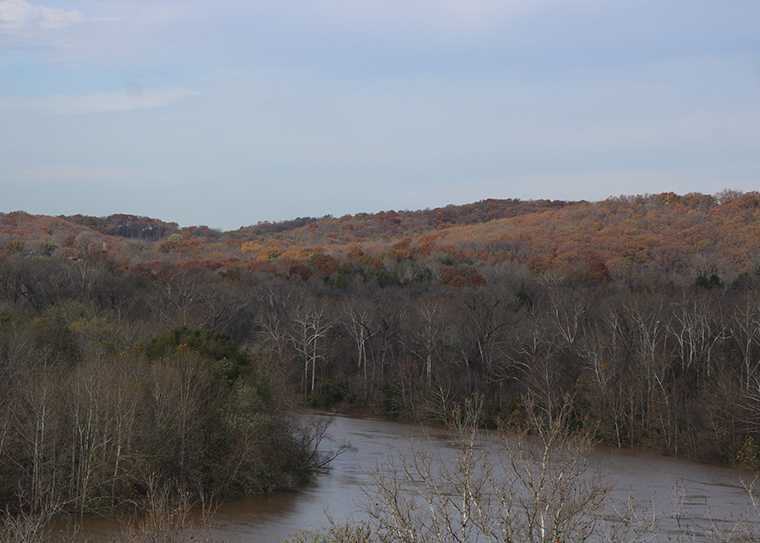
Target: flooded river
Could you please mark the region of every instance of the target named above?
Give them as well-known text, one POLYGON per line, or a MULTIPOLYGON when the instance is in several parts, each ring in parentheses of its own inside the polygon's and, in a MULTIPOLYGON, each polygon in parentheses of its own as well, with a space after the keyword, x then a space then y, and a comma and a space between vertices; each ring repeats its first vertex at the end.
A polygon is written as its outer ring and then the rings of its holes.
MULTIPOLYGON (((300 529, 327 525, 327 514, 337 521, 363 518, 361 503, 363 499, 362 486, 371 482, 368 472, 391 451, 408 452, 410 439, 421 434, 420 426, 388 421, 377 418, 337 416, 327 432, 333 443, 324 442, 325 449, 343 441, 349 442, 356 449, 340 456, 334 461, 331 472, 318 477, 314 483, 295 492, 279 493, 272 496, 229 501, 222 505, 216 515, 215 534, 221 541, 261 543, 283 541, 292 533, 300 529)), ((669 531, 677 529, 672 514, 674 510, 674 488, 682 488, 685 493, 681 522, 692 525, 705 525, 710 517, 714 519, 736 517, 747 509, 749 502, 746 490, 742 486, 741 477, 748 479, 748 474, 734 469, 705 465, 634 451, 600 448, 594 453, 593 460, 604 471, 610 471, 615 485, 615 497, 622 499, 631 492, 640 503, 652 504, 663 513, 664 529, 669 531)), ((105 541, 116 526, 106 521, 90 521, 81 532, 82 540, 105 541)), ((455 450, 445 430, 428 427, 427 432, 437 452, 454 457, 455 450)))

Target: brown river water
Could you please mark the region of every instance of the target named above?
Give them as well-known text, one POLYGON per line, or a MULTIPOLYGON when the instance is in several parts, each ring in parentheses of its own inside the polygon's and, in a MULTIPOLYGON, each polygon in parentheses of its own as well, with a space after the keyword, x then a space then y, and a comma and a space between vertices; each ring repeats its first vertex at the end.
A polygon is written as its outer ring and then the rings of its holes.
MULTIPOLYGON (((315 482, 296 491, 279 493, 269 496, 228 501, 221 505, 215 516, 214 536, 221 541, 255 543, 281 542, 297 530, 327 525, 327 514, 336 521, 364 519, 361 504, 364 497, 362 487, 371 481, 368 473, 392 451, 408 454, 411 440, 422 435, 421 426, 368 417, 335 416, 327 434, 332 442, 326 441, 322 445, 328 449, 343 441, 349 442, 355 449, 334 459, 330 473, 318 476, 315 482)), ((686 493, 682 505, 682 525, 704 526, 712 519, 736 517, 746 512, 750 502, 742 481, 752 480, 750 474, 735 469, 700 464, 644 452, 597 447, 592 460, 605 472, 609 471, 615 484, 614 497, 624 499, 630 492, 638 502, 661 510, 662 531, 676 531, 676 522, 672 517, 674 510, 674 490, 679 487, 686 493)), ((106 541, 119 526, 111 520, 86 519, 75 540, 97 542, 106 541)), ((455 450, 445 430, 427 427, 425 432, 433 446, 441 455, 454 457, 455 450)), ((65 526, 58 526, 55 531, 62 535, 68 530, 65 526)), ((306 416, 329 416, 318 414, 306 416)))

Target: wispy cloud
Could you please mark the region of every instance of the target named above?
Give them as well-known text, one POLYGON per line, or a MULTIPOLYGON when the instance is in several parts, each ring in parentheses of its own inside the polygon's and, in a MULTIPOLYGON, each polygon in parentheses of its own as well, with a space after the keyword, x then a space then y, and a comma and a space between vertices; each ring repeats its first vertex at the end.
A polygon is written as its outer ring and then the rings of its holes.
POLYGON ((2 182, 5 206, 31 210, 44 196, 53 214, 68 201, 71 209, 83 209, 85 200, 96 215, 116 205, 163 217, 186 215, 189 224, 210 212, 220 216, 202 220, 231 227, 260 220, 329 213, 435 206, 494 197, 600 199, 616 193, 714 191, 730 186, 749 191, 760 177, 760 70, 756 23, 760 14, 760 2, 694 0, 686 12, 673 2, 585 0, 300 0, 211 2, 198 0, 0 0, 0 163, 6 178, 15 174, 14 193, 8 193, 9 178, 2 182), (130 193, 129 177, 149 179, 155 187, 179 187, 184 199, 150 199, 130 193), (114 179, 107 192, 91 188, 114 179), (123 171, 137 163, 145 172, 123 171))
POLYGON ((144 90, 138 85, 130 84, 120 91, 85 95, 67 96, 57 95, 35 98, 28 98, 6 99, 0 105, 0 110, 30 110, 56 114, 80 114, 123 111, 164 107, 187 97, 201 95, 198 91, 183 86, 158 89, 144 90))
POLYGON ((360 3, 350 0, 337 0, 333 2, 318 4, 313 8, 336 21, 353 24, 362 24, 381 25, 385 28, 392 26, 414 27, 418 31, 425 29, 444 30, 450 31, 454 28, 467 31, 481 31, 499 24, 515 22, 534 12, 547 9, 557 2, 553 0, 424 0, 410 2, 403 0, 368 0, 360 3))
POLYGON ((0 4, 0 30, 52 29, 68 27, 88 20, 86 16, 77 10, 67 11, 63 9, 31 5, 23 0, 2 0, 0 4))

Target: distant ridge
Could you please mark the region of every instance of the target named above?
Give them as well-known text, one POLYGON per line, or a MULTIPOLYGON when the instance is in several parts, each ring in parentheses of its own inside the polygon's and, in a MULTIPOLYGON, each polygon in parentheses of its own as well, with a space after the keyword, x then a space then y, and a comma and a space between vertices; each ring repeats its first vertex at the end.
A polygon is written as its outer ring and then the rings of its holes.
POLYGON ((544 200, 488 199, 469 204, 413 211, 385 211, 333 217, 304 217, 278 222, 262 222, 225 233, 205 226, 180 227, 177 223, 127 214, 96 217, 81 215, 52 217, 16 212, 0 214, 0 255, 22 254, 74 258, 95 248, 127 268, 135 264, 155 271, 160 266, 193 266, 217 271, 234 270, 289 276, 298 265, 303 277, 315 274, 333 280, 340 269, 345 277, 363 270, 365 280, 380 269, 397 283, 444 277, 443 272, 465 277, 478 273, 485 277, 500 265, 520 266, 538 278, 549 272, 580 281, 622 281, 630 285, 651 281, 690 281, 701 274, 717 274, 729 281, 760 270, 760 193, 725 191, 717 195, 668 193, 612 197, 600 202, 544 200))

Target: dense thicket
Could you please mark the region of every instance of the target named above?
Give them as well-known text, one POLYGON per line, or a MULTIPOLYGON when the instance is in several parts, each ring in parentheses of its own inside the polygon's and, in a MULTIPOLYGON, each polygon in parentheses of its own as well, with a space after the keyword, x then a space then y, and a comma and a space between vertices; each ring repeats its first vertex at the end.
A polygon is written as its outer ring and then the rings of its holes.
POLYGON ((516 409, 527 392, 548 407, 574 396, 573 424, 591 425, 608 444, 645 447, 709 461, 756 463, 760 438, 760 282, 757 273, 760 196, 728 193, 717 196, 671 194, 613 199, 599 203, 480 203, 459 213, 464 217, 492 208, 515 216, 465 225, 399 231, 398 214, 375 214, 372 229, 389 220, 398 235, 359 232, 364 216, 313 221, 269 235, 215 232, 203 227, 169 230, 155 241, 125 229, 121 239, 70 221, 19 214, 5 214, 0 273, 0 496, 6 501, 18 495, 34 505, 52 492, 82 510, 112 503, 138 491, 146 472, 231 491, 248 492, 282 486, 309 471, 309 450, 288 418, 289 393, 314 406, 357 407, 406 418, 439 419, 457 402, 479 393, 491 421, 516 409))
MULTIPOLYGON (((320 437, 302 428, 292 412, 292 395, 285 389, 281 366, 261 355, 242 350, 228 335, 178 327, 152 336, 155 322, 141 320, 124 306, 98 303, 98 298, 59 287, 43 309, 22 296, 0 313, 0 504, 32 511, 69 510, 88 512, 138 502, 157 481, 167 481, 193 491, 248 494, 290 487, 308 480, 320 466, 314 450, 320 437)), ((45 277, 60 287, 70 279, 71 265, 67 260, 42 267, 35 261, 26 263, 44 271, 45 277)), ((23 261, 3 262, 5 272, 17 271, 23 261)), ((139 290, 123 290, 125 296, 135 295, 139 290)))

